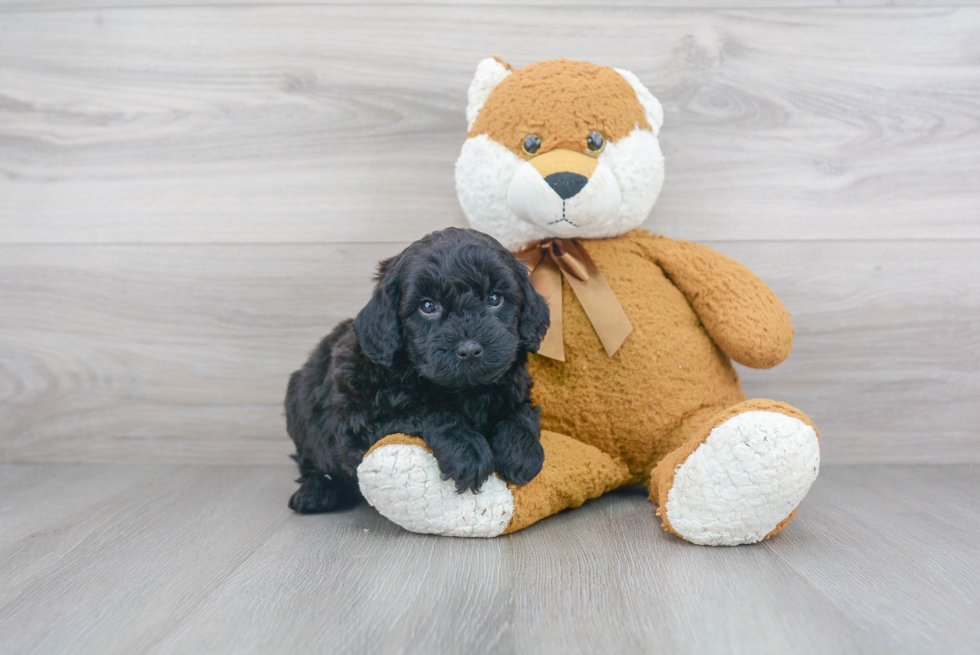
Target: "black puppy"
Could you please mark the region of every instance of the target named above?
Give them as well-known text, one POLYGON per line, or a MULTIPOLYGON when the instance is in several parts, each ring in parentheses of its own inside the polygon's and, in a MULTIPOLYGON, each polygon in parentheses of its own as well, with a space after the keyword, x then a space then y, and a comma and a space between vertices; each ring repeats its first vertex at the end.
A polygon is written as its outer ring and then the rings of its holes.
POLYGON ((547 304, 530 283, 527 269, 492 237, 473 230, 451 228, 428 235, 379 265, 373 297, 355 319, 342 322, 316 348, 305 365, 290 377, 286 399, 287 431, 296 445, 301 487, 292 497, 288 506, 301 514, 348 508, 361 500, 355 472, 367 448, 387 435, 398 432, 423 438, 433 452, 446 479, 454 479, 458 491, 478 490, 494 470, 507 482, 526 484, 540 472, 545 457, 540 443, 538 412, 530 400, 531 381, 526 369, 527 353, 536 351, 549 325, 547 304))

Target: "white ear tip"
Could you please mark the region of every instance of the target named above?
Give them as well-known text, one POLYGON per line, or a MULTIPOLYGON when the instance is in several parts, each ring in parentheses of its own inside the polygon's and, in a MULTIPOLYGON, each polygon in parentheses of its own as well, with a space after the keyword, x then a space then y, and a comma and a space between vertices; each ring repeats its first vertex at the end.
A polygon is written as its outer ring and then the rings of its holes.
POLYGON ((663 109, 660 103, 654 95, 643 85, 635 74, 628 70, 616 68, 615 70, 632 86, 644 110, 647 120, 650 124, 655 135, 658 135, 664 120, 663 109))
POLYGON ((498 60, 492 57, 480 61, 468 90, 466 116, 468 125, 467 130, 471 129, 483 105, 490 94, 499 83, 512 72, 498 60))
POLYGON ((496 70, 499 69, 509 72, 508 68, 496 57, 488 57, 479 61, 477 68, 477 75, 482 71, 496 70))

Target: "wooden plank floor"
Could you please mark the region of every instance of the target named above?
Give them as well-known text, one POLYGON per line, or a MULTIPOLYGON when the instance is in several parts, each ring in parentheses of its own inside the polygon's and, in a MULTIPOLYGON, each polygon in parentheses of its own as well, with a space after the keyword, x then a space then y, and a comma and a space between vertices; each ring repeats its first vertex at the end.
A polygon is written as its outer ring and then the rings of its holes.
POLYGON ((492 540, 458 540, 405 533, 365 505, 338 515, 299 517, 285 509, 293 472, 286 466, 8 464, 0 466, 0 652, 86 653, 313 652, 418 652, 422 653, 547 652, 974 652, 980 642, 977 609, 980 605, 980 466, 827 466, 801 508, 800 517, 777 538, 758 546, 714 549, 685 544, 661 531, 642 492, 630 490, 610 495, 510 536, 492 540))

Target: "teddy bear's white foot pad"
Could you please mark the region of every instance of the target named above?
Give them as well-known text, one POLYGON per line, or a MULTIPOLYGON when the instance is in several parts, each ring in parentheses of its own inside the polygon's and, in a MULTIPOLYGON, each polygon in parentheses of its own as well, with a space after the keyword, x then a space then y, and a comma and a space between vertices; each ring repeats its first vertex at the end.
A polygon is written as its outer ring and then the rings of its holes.
POLYGON ((705 545, 737 545, 761 541, 795 510, 817 477, 819 466, 819 443, 814 429, 802 421, 778 412, 748 411, 735 416, 713 429, 706 440, 676 469, 666 503, 666 517, 672 529, 689 542, 705 545))
POLYGON ((406 444, 393 444, 380 447, 368 453, 358 468, 359 487, 366 500, 388 519, 411 532, 463 537, 496 537, 507 528, 514 513, 514 498, 506 483, 495 475, 491 475, 477 494, 468 490, 458 495, 453 480, 443 480, 435 457, 422 447, 406 444))

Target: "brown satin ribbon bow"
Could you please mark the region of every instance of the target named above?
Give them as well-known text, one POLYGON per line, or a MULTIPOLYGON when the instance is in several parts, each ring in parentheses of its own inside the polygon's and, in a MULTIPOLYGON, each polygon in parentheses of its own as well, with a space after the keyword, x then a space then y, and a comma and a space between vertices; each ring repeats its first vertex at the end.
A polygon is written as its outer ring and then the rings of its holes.
POLYGON ((566 279, 589 318, 608 356, 612 357, 632 331, 632 327, 620 303, 600 271, 581 245, 571 239, 550 239, 517 253, 517 257, 529 268, 532 285, 546 299, 550 312, 551 323, 538 351, 539 355, 565 362, 562 330, 562 275, 566 279))

